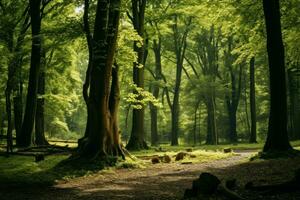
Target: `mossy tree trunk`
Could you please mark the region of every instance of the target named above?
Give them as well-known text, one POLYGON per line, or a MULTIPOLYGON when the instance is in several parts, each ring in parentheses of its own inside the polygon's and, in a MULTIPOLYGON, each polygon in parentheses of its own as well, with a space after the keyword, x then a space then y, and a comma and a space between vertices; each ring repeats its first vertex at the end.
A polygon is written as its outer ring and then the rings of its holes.
POLYGON ((117 38, 120 14, 120 0, 98 0, 97 5, 93 36, 91 33, 89 27, 89 0, 85 0, 84 19, 85 31, 89 50, 90 58, 86 76, 86 80, 83 88, 83 92, 87 107, 88 116, 85 135, 78 142, 78 152, 75 157, 84 159, 91 158, 100 158, 104 159, 108 156, 122 156, 124 159, 124 154, 120 143, 119 136, 118 121, 117 117, 118 113, 119 98, 118 66, 113 67, 114 61, 114 57, 117 44, 117 38))
POLYGON ((267 35, 267 48, 269 64, 270 82, 270 112, 267 139, 263 149, 264 152, 277 151, 283 151, 292 149, 292 148, 289 142, 287 130, 287 99, 286 86, 285 63, 285 59, 283 42, 282 37, 280 17, 280 9, 279 0, 263 0, 263 7, 265 18, 266 27, 267 35))
MULTIPOLYGON (((137 55, 137 62, 133 63, 133 81, 136 86, 140 88, 144 89, 144 67, 139 67, 140 64, 144 66, 146 61, 145 58, 145 45, 146 41, 144 37, 144 30, 145 12, 147 0, 131 0, 132 10, 132 15, 130 18, 133 24, 134 28, 140 37, 144 39, 144 44, 140 45, 135 41, 133 48, 137 55)), ((146 141, 145 143, 144 120, 144 105, 139 105, 142 107, 139 109, 133 109, 132 118, 132 128, 130 138, 128 143, 126 147, 132 150, 139 150, 148 148, 146 141)), ((141 101, 141 95, 139 98, 141 101)))

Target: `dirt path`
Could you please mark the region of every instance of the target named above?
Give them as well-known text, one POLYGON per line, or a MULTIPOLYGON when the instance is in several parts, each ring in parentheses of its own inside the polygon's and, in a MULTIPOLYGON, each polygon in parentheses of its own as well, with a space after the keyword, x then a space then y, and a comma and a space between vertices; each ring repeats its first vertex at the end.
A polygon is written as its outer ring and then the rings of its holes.
POLYGON ((129 199, 182 199, 185 189, 191 187, 192 181, 198 177, 203 171, 215 171, 215 169, 221 170, 241 163, 246 158, 250 156, 252 152, 239 152, 237 155, 229 158, 205 163, 183 165, 178 163, 162 164, 153 165, 144 169, 119 169, 112 172, 102 172, 90 176, 77 178, 67 182, 61 182, 51 188, 45 188, 17 189, 17 195, 11 196, 7 192, 7 197, 2 195, 2 199, 55 199, 59 200, 66 199, 78 199, 82 200, 91 199, 106 199, 111 200, 120 199, 124 200, 129 199))
MULTIPOLYGON (((144 169, 119 169, 112 172, 103 172, 85 177, 77 178, 67 182, 61 182, 50 188, 26 188, 14 189, 13 193, 8 192, 0 197, 1 200, 12 199, 33 200, 37 199, 74 200, 95 200, 99 199, 116 200, 137 199, 146 200, 151 199, 155 200, 164 199, 182 199, 185 189, 191 187, 192 181, 198 177, 202 172, 211 172, 221 178, 229 178, 233 177, 238 179, 243 185, 245 181, 254 180, 260 180, 269 182, 287 179, 293 174, 289 173, 282 173, 282 168, 286 169, 287 167, 294 168, 300 166, 300 159, 293 161, 293 165, 285 160, 270 162, 244 162, 254 153, 251 151, 240 151, 237 155, 229 158, 205 163, 183 165, 178 163, 164 164, 157 164, 144 169), (275 178, 279 175, 280 179, 275 178)), ((299 199, 300 195, 293 198, 282 196, 277 198, 273 197, 268 198, 255 196, 244 193, 242 190, 238 192, 248 199, 299 199)))

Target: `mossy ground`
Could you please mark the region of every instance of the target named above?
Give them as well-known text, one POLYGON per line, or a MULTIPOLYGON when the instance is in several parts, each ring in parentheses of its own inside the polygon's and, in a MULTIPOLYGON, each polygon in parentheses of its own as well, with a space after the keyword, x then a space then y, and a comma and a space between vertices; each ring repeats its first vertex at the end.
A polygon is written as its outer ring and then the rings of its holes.
MULTIPOLYGON (((237 145, 199 146, 194 147, 188 146, 182 146, 174 147, 166 145, 161 146, 162 151, 158 151, 158 148, 151 148, 148 150, 136 152, 131 152, 133 159, 128 158, 127 160, 123 161, 120 160, 114 167, 104 167, 101 162, 97 162, 84 166, 78 163, 78 166, 70 164, 65 165, 61 163, 69 157, 66 155, 59 155, 47 156, 44 161, 36 162, 34 157, 26 156, 12 156, 7 158, 0 155, 0 185, 22 185, 26 184, 51 185, 60 180, 66 180, 81 176, 87 176, 104 169, 111 171, 122 168, 146 168, 151 167, 151 156, 158 156, 169 155, 172 159, 170 164, 174 163, 178 164, 185 163, 196 163, 207 162, 215 160, 228 158, 234 156, 234 153, 223 153, 223 148, 230 148, 234 150, 252 150, 256 149, 258 150, 262 148, 263 144, 239 144, 237 145), (188 149, 192 149, 184 159, 178 162, 175 162, 175 156, 178 152, 185 151, 188 149), (149 159, 139 159, 143 157, 149 157, 149 159), (195 155, 195 157, 188 156, 190 155, 195 155)), ((299 149, 300 141, 291 143, 299 149)))

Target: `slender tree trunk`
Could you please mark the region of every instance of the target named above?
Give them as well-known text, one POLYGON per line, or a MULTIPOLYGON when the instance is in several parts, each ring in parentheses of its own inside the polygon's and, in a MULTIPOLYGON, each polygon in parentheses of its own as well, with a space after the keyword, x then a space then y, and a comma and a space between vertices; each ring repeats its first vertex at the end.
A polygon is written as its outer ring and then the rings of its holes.
MULTIPOLYGON (((161 57, 161 39, 159 38, 157 42, 156 38, 154 41, 153 39, 153 50, 155 57, 155 79, 157 82, 161 80, 162 80, 162 76, 161 57)), ((157 123, 158 111, 157 107, 150 103, 151 121, 151 145, 154 146, 158 145, 158 125, 157 123)), ((153 96, 157 99, 159 96, 159 88, 157 84, 156 83, 153 87, 153 93, 152 91, 153 96)))
MULTIPOLYGON (((127 145, 127 149, 135 150, 146 149, 148 148, 146 141, 145 143, 144 122, 144 105, 140 105, 143 107, 140 109, 133 109, 132 120, 132 126, 131 135, 129 141, 127 145)), ((137 54, 137 63, 133 63, 133 81, 136 86, 140 88, 144 89, 144 67, 138 67, 139 64, 145 65, 145 44, 139 46, 137 42, 134 42, 134 50, 137 54)), ((144 36, 144 20, 146 4, 146 0, 132 0, 132 20, 134 28, 137 32, 143 39, 144 36)), ((140 99, 143 97, 139 97, 140 99)))
POLYGON ((29 147, 32 143, 32 135, 36 110, 37 96, 38 80, 40 68, 41 52, 41 40, 40 36, 41 24, 40 8, 41 4, 41 0, 30 0, 30 13, 31 17, 32 39, 31 62, 29 77, 27 97, 24 117, 20 137, 20 142, 19 146, 24 147, 29 147))
POLYGON ((194 109, 195 110, 194 113, 194 118, 193 133, 193 145, 196 146, 197 144, 197 116, 199 104, 201 102, 197 102, 197 103, 194 109))
POLYGON ((178 23, 178 18, 175 14, 174 19, 173 31, 174 43, 174 52, 176 56, 176 77, 174 91, 173 99, 173 103, 171 107, 172 122, 171 135, 171 145, 173 146, 177 146, 178 144, 179 130, 179 124, 180 106, 179 102, 180 96, 180 91, 182 75, 184 57, 187 45, 187 42, 186 42, 189 30, 189 27, 191 23, 192 19, 190 17, 185 25, 185 30, 183 34, 179 34, 178 23))
POLYGON ((11 93, 10 94, 11 89, 7 87, 9 87, 9 85, 8 84, 5 92, 6 98, 6 105, 7 121, 7 153, 12 152, 13 150, 13 145, 12 130, 12 126, 11 109, 11 101, 10 97, 11 93))
POLYGON ((206 104, 207 110, 207 129, 206 144, 209 145, 217 145, 218 143, 218 139, 216 123, 215 114, 215 110, 214 101, 215 101, 213 97, 209 97, 211 98, 207 98, 206 104))
MULTIPOLYGON (((150 106, 151 122, 151 146, 157 146, 158 144, 158 127, 157 120, 158 110, 156 106, 151 103, 150 106)), ((159 93, 159 88, 157 87, 156 86, 153 90, 153 95, 156 99, 158 97, 159 93)))
POLYGON ((198 119, 199 124, 198 125, 199 129, 198 133, 199 137, 198 135, 198 139, 200 146, 202 144, 201 129, 201 102, 199 105, 199 121, 198 119))
POLYGON ((251 129, 250 138, 249 142, 252 143, 257 143, 256 123, 256 107, 255 90, 255 59, 253 56, 250 61, 250 105, 251 123, 251 129))
MULTIPOLYGON (((248 105, 248 97, 247 92, 247 88, 245 85, 244 89, 244 95, 245 111, 245 119, 247 128, 247 132, 249 136, 251 133, 251 127, 249 118, 248 105)), ((245 75, 244 82, 246 84, 247 83, 246 78, 246 77, 245 75)))
POLYGON ((171 111, 172 119, 172 125, 171 134, 172 132, 171 139, 171 145, 174 146, 178 145, 178 141, 179 125, 179 113, 180 108, 179 101, 180 90, 182 71, 182 67, 181 63, 178 63, 177 65, 176 78, 175 89, 173 98, 173 102, 171 111))
POLYGON ((5 122, 6 119, 4 118, 6 118, 5 113, 5 108, 3 108, 3 111, 1 108, 1 112, 0 117, 1 115, 0 124, 1 127, 0 128, 0 136, 4 136, 4 132, 5 122))
POLYGON ((230 130, 230 134, 229 138, 231 142, 236 143, 237 141, 237 129, 236 131, 237 125, 236 123, 237 119, 236 114, 237 110, 234 108, 230 108, 229 115, 229 120, 230 130))
POLYGON ((229 36, 228 41, 228 48, 227 52, 225 52, 226 59, 225 60, 225 65, 228 69, 230 74, 231 84, 231 97, 227 96, 226 97, 227 105, 229 120, 229 125, 230 129, 229 130, 229 134, 228 138, 230 142, 235 143, 238 141, 236 120, 237 120, 236 115, 239 103, 241 91, 242 79, 242 66, 240 65, 238 72, 239 72, 237 76, 236 71, 237 70, 234 70, 233 60, 234 58, 231 52, 232 52, 233 38, 229 36))
POLYGON ((14 121, 16 134, 16 138, 19 138, 21 130, 22 124, 23 113, 23 109, 22 94, 18 93, 13 99, 14 111, 14 121))
POLYGON ((270 82, 270 109, 269 124, 267 138, 265 145, 263 149, 264 152, 277 151, 282 151, 292 149, 288 139, 287 128, 287 111, 286 86, 285 65, 284 48, 282 38, 280 18, 280 8, 278 0, 263 0, 263 7, 264 11, 267 34, 267 47, 269 64, 270 82))
POLYGON ((49 144, 47 140, 46 140, 44 128, 44 104, 45 100, 43 96, 44 94, 45 96, 45 79, 46 65, 45 61, 46 57, 45 52, 46 51, 42 50, 42 55, 41 70, 39 74, 38 83, 38 89, 37 106, 35 118, 35 144, 38 145, 47 145, 49 144))

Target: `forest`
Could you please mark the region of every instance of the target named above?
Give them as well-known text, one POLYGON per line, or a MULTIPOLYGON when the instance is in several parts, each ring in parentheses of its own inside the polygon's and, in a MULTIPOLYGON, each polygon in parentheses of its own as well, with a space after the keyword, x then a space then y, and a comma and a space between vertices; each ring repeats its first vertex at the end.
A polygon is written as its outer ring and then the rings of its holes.
POLYGON ((0 199, 59 199, 203 199, 256 200, 271 199, 283 200, 300 198, 300 0, 294 0, 115 0, 0 0, 0 199))

